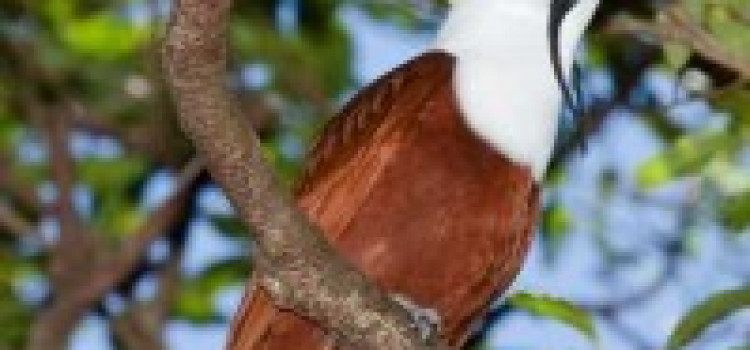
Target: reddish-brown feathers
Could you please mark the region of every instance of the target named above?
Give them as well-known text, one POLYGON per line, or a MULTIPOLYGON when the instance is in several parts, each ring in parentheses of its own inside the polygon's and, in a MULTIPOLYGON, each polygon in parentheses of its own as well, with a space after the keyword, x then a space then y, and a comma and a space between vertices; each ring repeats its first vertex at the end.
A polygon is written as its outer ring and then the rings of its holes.
MULTIPOLYGON (((475 136, 465 125, 458 109, 452 82, 454 59, 446 53, 432 52, 418 57, 378 80, 358 95, 329 123, 311 154, 296 194, 298 206, 320 227, 334 246, 377 283, 390 292, 407 296, 420 306, 436 309, 441 317, 441 335, 452 345, 460 345, 466 340, 471 324, 480 319, 496 291, 505 289, 518 272, 528 247, 538 209, 538 189, 528 168, 511 162, 475 136)), ((266 293, 260 289, 246 296, 233 326, 229 350, 333 349, 332 341, 315 325, 291 312, 276 309, 266 293)))

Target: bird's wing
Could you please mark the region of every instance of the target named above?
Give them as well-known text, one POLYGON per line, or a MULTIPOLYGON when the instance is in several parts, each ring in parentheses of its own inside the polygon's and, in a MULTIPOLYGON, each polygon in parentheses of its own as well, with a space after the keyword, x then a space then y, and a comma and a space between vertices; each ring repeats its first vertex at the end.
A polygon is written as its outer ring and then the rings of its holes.
POLYGON ((398 67, 380 78, 353 98, 326 126, 309 154, 296 190, 297 203, 331 238, 342 231, 367 195, 384 168, 391 161, 391 157, 412 140, 417 128, 419 112, 425 109, 424 104, 438 88, 450 84, 453 68, 454 58, 449 54, 435 51, 423 54, 398 67), (349 193, 348 197, 332 196, 334 192, 343 192, 349 193), (345 201, 341 203, 331 202, 336 200, 345 201))
MULTIPOLYGON (((338 115, 328 122, 308 156, 295 192, 298 204, 311 220, 320 226, 330 240, 335 240, 356 213, 358 208, 364 201, 379 175, 399 148, 407 144, 412 136, 418 113, 427 99, 437 88, 450 82, 454 60, 449 54, 440 52, 427 52, 394 69, 371 84, 350 100, 338 115), (350 194, 344 198, 339 195, 343 191, 350 194)), ((267 349, 279 350, 288 349, 318 349, 324 338, 320 331, 293 315, 279 311, 265 291, 258 289, 254 294, 246 292, 242 304, 234 321, 228 348, 232 350, 267 349), (286 332, 294 332, 293 336, 284 336, 286 332), (300 327, 309 332, 299 332, 300 327)))

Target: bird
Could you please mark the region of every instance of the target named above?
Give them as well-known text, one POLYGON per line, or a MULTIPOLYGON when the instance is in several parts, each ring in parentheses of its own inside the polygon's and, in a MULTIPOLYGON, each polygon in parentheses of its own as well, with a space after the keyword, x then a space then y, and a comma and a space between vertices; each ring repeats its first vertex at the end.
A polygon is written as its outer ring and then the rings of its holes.
MULTIPOLYGON (((576 48, 597 7, 600 0, 455 0, 429 49, 388 72, 361 90, 326 124, 306 159, 294 193, 297 205, 311 222, 319 226, 328 242, 378 286, 418 314, 430 316, 439 338, 451 347, 464 346, 497 295, 506 290, 518 274, 533 237, 540 206, 540 184, 553 149, 560 110, 565 103, 575 110, 582 108, 571 90, 571 79, 576 48)), ((294 310, 280 309, 261 286, 250 284, 232 323, 227 350, 339 349, 334 336, 294 310)))

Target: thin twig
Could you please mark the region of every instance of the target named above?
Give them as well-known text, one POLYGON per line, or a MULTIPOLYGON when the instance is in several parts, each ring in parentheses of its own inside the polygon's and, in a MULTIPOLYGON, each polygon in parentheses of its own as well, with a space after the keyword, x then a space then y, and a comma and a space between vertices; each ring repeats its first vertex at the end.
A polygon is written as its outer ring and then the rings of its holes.
POLYGON ((157 209, 150 213, 144 222, 128 241, 124 242, 121 250, 114 256, 102 262, 93 261, 86 280, 78 284, 71 290, 64 293, 59 293, 51 306, 42 312, 35 322, 28 347, 29 350, 45 350, 60 349, 66 344, 64 340, 83 314, 87 310, 134 269, 150 244, 158 237, 180 217, 179 213, 185 209, 188 197, 194 193, 194 185, 202 169, 201 161, 196 159, 190 162, 180 174, 176 182, 173 194, 157 209))
POLYGON ((184 255, 184 247, 172 247, 169 258, 159 270, 157 292, 153 299, 148 301, 131 305, 125 314, 116 316, 109 320, 116 337, 122 341, 128 349, 151 350, 160 350, 166 348, 163 340, 162 333, 165 324, 168 319, 168 312, 177 293, 179 287, 182 259, 184 255))

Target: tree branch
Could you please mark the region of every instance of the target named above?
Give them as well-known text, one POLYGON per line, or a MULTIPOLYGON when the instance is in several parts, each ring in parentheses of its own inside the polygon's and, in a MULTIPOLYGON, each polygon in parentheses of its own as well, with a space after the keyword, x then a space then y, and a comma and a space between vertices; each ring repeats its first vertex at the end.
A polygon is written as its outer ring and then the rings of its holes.
POLYGON ((4 200, 0 200, 0 227, 17 238, 27 237, 35 233, 33 225, 19 214, 4 200))
POLYGON ((119 252, 113 257, 106 259, 102 262, 95 261, 91 262, 94 266, 90 268, 85 280, 66 291, 60 291, 50 307, 42 312, 33 326, 28 350, 46 350, 59 349, 66 344, 64 340, 83 313, 134 269, 150 244, 179 218, 181 212, 185 209, 188 198, 194 191, 194 185, 203 168, 199 160, 193 160, 183 170, 176 181, 175 189, 169 199, 157 209, 150 213, 148 217, 128 241, 124 242, 119 252))
POLYGON ((27 95, 25 103, 29 117, 46 136, 50 175, 55 185, 56 197, 49 210, 59 223, 57 239, 50 251, 50 262, 47 268, 50 274, 52 284, 58 293, 64 293, 76 287, 85 277, 92 266, 91 262, 95 257, 97 238, 88 231, 88 227, 82 222, 76 209, 73 198, 75 183, 75 162, 69 147, 69 143, 72 129, 70 123, 71 105, 64 99, 46 104, 42 103, 36 96, 27 95))
POLYGON ((226 25, 230 4, 230 0, 177 0, 163 50, 165 68, 175 99, 183 128, 205 160, 214 179, 223 187, 242 220, 255 229, 259 250, 256 259, 261 285, 272 294, 280 307, 291 308, 318 321, 349 344, 361 349, 427 349, 410 321, 408 315, 345 260, 340 257, 296 208, 275 177, 272 169, 264 158, 259 140, 245 120, 234 115, 226 85, 226 25))
POLYGON ((142 303, 134 302, 128 309, 127 313, 110 318, 110 323, 112 331, 117 338, 124 344, 126 349, 151 350, 161 350, 166 348, 162 334, 165 323, 168 319, 168 311, 171 306, 179 288, 181 269, 184 247, 171 247, 170 257, 159 270, 157 292, 153 299, 142 303))
POLYGON ((37 214, 41 211, 40 204, 39 204, 35 187, 31 184, 15 175, 12 170, 14 166, 11 156, 0 149, 0 189, 8 196, 10 201, 14 206, 24 208, 20 210, 27 210, 37 214))
POLYGON ((673 1, 664 9, 660 11, 662 15, 656 23, 649 23, 632 18, 625 18, 614 21, 608 25, 607 30, 611 32, 638 33, 646 32, 656 36, 659 40, 667 42, 677 42, 686 45, 701 56, 722 66, 736 72, 745 80, 750 80, 750 62, 747 58, 738 56, 727 51, 721 43, 698 23, 691 18, 683 2, 673 1))

